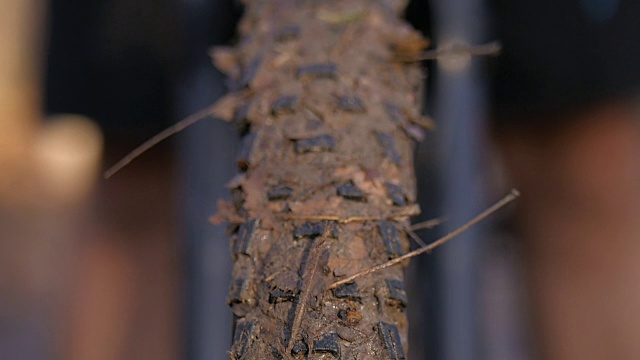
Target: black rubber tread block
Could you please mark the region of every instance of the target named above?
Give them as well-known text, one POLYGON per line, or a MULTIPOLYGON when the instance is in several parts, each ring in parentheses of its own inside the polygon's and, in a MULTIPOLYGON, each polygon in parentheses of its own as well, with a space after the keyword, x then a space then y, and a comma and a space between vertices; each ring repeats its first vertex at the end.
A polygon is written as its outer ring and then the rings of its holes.
POLYGON ((394 305, 402 307, 406 307, 408 301, 405 288, 403 281, 395 279, 387 279, 386 282, 388 289, 389 293, 388 298, 388 302, 392 305, 394 305))
POLYGON ((296 140, 295 147, 296 152, 302 154, 302 153, 319 152, 326 152, 333 151, 336 147, 336 141, 332 136, 328 135, 321 135, 306 139, 302 139, 296 140))
POLYGON ((241 146, 240 153, 237 159, 237 165, 241 171, 245 171, 249 168, 254 145, 257 137, 257 133, 251 132, 243 136, 241 146))
POLYGON ((335 297, 338 298, 347 298, 353 300, 359 300, 363 297, 359 293, 356 282, 351 282, 349 283, 343 284, 339 286, 332 290, 335 297))
POLYGON ((242 303, 242 299, 241 295, 243 290, 245 279, 234 279, 231 283, 229 293, 227 299, 227 304, 229 305, 233 305, 238 303, 242 303))
POLYGON ((378 222, 378 228, 390 258, 394 258, 403 254, 403 250, 401 244, 398 231, 395 225, 387 221, 382 220, 378 222))
POLYGON ((313 353, 328 353, 337 358, 341 357, 340 356, 340 346, 337 340, 339 336, 335 333, 329 333, 324 335, 317 340, 313 340, 313 353))
POLYGON ((393 205, 398 206, 403 206, 407 205, 407 200, 405 195, 401 187, 397 185, 388 182, 385 184, 387 191, 387 193, 392 202, 393 205))
POLYGON ((284 357, 280 351, 276 347, 272 346, 271 347, 271 355, 273 356, 272 359, 277 360, 283 360, 284 358, 284 357))
POLYGON ((307 344, 303 341, 299 341, 294 344, 294 345, 291 351, 291 354, 295 356, 298 355, 304 355, 308 354, 309 350, 309 348, 307 344))
POLYGON ((273 187, 267 192, 267 197, 269 201, 273 201, 284 200, 290 198, 293 193, 293 190, 289 187, 282 185, 277 185, 273 187))
POLYGON ((354 184, 350 180, 349 182, 342 184, 336 186, 337 195, 338 195, 346 199, 355 201, 366 202, 367 199, 365 193, 354 184))
POLYGON ((275 288, 273 289, 272 289, 269 295, 269 303, 271 304, 283 302, 292 301, 297 297, 297 292, 295 292, 291 290, 283 290, 279 288, 275 288))
POLYGON ((395 165, 401 165, 402 159, 398 151, 395 139, 391 136, 382 132, 376 132, 378 140, 384 151, 386 157, 390 159, 395 165))
POLYGON ((250 245, 251 240, 254 234, 260 223, 260 219, 255 218, 245 222, 240 225, 234 244, 233 250, 233 254, 239 254, 241 253, 248 254, 248 249, 250 245))
POLYGON ((318 63, 316 64, 311 64, 302 66, 298 68, 297 73, 297 77, 300 79, 309 79, 307 80, 322 78, 326 78, 333 79, 337 77, 337 66, 332 63, 318 63))
POLYGON ((298 103, 298 97, 294 95, 288 95, 280 97, 271 104, 271 114, 276 115, 294 112, 298 103))
POLYGON ((236 189, 231 189, 231 203, 238 212, 239 213, 241 213, 241 211, 244 211, 243 206, 246 196, 245 192, 240 188, 234 188, 236 189))
POLYGON ((231 306, 242 303, 246 303, 248 299, 247 294, 249 284, 249 280, 243 278, 239 278, 233 280, 230 285, 229 293, 227 299, 227 304, 231 306))
POLYGON ((378 327, 378 331, 383 341, 385 348, 389 351, 388 357, 385 357, 385 359, 398 360, 402 360, 406 359, 404 353, 398 330, 396 326, 391 324, 380 322, 377 327, 378 327))
POLYGON ((246 102, 236 107, 232 119, 232 123, 238 132, 242 135, 244 135, 248 133, 250 129, 250 121, 248 117, 251 107, 251 102, 246 102))
POLYGON ((361 100, 361 99, 355 96, 342 96, 338 98, 337 106, 339 110, 357 113, 361 113, 366 111, 366 109, 361 100))
POLYGON ((425 131, 421 127, 410 124, 405 114, 400 107, 392 103, 385 103, 384 107, 391 121, 400 126, 406 135, 418 142, 423 141, 426 136, 425 131))
POLYGON ((244 319, 239 319, 236 323, 234 334, 233 345, 232 350, 235 356, 235 359, 241 359, 244 355, 247 349, 250 345, 252 341, 255 322, 244 319))
POLYGON ((249 87, 251 83, 257 74, 261 66, 262 62, 262 56, 256 55, 244 68, 242 74, 237 82, 234 86, 231 86, 231 90, 234 91, 249 87))
POLYGON ((336 221, 321 221, 319 222, 306 222, 301 225, 296 227, 294 231, 294 239, 307 238, 315 238, 321 236, 326 233, 329 236, 333 238, 338 238, 338 227, 336 221))

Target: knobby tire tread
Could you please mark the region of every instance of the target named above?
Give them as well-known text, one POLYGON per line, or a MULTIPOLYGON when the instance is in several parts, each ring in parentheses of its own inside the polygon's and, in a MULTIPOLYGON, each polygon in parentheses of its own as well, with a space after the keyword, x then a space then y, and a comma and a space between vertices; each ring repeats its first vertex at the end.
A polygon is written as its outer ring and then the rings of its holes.
POLYGON ((418 214, 412 150, 423 129, 419 128, 422 74, 418 65, 395 60, 421 50, 426 42, 400 18, 407 1, 387 0, 306 1, 302 0, 245 1, 245 13, 239 27, 239 42, 236 47, 215 49, 213 57, 217 66, 229 75, 230 94, 219 103, 222 110, 244 136, 238 160, 239 174, 230 181, 231 201, 221 204, 219 217, 232 224, 231 249, 234 265, 228 300, 236 319, 232 346, 229 351, 230 359, 405 359, 408 350, 406 304, 402 265, 394 266, 328 291, 328 286, 342 278, 408 252, 410 245, 405 230, 410 216, 418 214))

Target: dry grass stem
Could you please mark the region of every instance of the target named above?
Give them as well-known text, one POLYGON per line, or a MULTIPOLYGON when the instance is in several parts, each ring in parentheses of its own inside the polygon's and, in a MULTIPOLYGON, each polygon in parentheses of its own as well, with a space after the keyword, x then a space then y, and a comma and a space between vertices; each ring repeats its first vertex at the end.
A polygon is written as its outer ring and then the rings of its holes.
POLYGON ((340 223, 386 220, 398 220, 418 215, 420 210, 418 205, 411 205, 398 209, 399 210, 376 216, 348 216, 346 217, 337 215, 325 214, 304 214, 298 215, 290 214, 286 214, 279 216, 280 219, 285 220, 296 220, 319 221, 325 220, 332 221, 336 221, 340 223))
POLYGON ((480 56, 496 56, 500 54, 502 47, 501 43, 497 41, 494 41, 489 43, 480 45, 456 44, 426 51, 414 58, 399 58, 398 61, 407 61, 409 62, 425 60, 436 60, 445 56, 457 55, 480 56))
POLYGON ((157 134, 143 143, 128 154, 107 170, 104 174, 104 178, 108 179, 141 155, 162 141, 178 133, 201 120, 204 119, 213 113, 213 105, 189 116, 157 134))
POLYGON ((422 222, 416 223, 410 226, 409 229, 413 231, 424 229, 431 229, 445 222, 447 218, 435 218, 433 219, 427 220, 422 222))
POLYGON ((286 349, 285 354, 290 354, 298 335, 308 299, 312 289, 318 263, 327 234, 325 233, 322 239, 317 242, 312 248, 309 256, 310 262, 303 274, 303 285, 301 290, 293 323, 291 327, 291 335, 286 349))
POLYGON ((450 233, 426 246, 386 262, 350 276, 342 280, 335 282, 328 287, 328 289, 333 289, 343 284, 351 282, 358 278, 372 273, 389 267, 411 258, 430 251, 463 233, 498 210, 516 199, 520 194, 515 188, 510 193, 492 206, 488 208, 468 222, 450 233))
POLYGON ((420 247, 424 247, 428 245, 414 232, 408 227, 407 226, 404 230, 420 247))

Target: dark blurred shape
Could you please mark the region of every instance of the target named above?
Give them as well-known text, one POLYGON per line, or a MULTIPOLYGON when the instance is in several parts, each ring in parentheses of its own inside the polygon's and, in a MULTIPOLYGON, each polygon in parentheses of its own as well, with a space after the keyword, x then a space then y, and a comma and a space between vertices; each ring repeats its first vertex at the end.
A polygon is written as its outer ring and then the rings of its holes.
POLYGON ((612 0, 520 1, 494 0, 489 2, 493 8, 494 29, 496 36, 503 44, 502 54, 495 60, 493 98, 495 118, 501 123, 516 118, 520 120, 536 117, 540 120, 551 117, 545 115, 583 107, 593 102, 623 96, 638 89, 640 82, 640 33, 637 21, 640 17, 640 3, 632 0, 612 0))
POLYGON ((71 0, 51 0, 50 5, 50 34, 47 62, 45 107, 48 113, 81 113, 97 120, 106 133, 107 149, 113 148, 113 142, 139 143, 173 122, 175 80, 184 63, 183 35, 178 1, 134 0, 99 0, 93 1, 71 0))

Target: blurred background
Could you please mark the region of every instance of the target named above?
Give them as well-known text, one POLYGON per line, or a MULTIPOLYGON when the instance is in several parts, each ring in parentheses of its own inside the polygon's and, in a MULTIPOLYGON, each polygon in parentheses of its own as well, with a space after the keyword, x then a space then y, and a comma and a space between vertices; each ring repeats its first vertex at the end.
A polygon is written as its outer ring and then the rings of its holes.
MULTIPOLYGON (((140 143, 176 121, 213 103, 225 90, 224 77, 212 67, 208 54, 211 46, 232 43, 235 25, 243 9, 238 2, 211 0, 49 0, 0 0, 0 242, 0 359, 225 359, 230 342, 232 317, 225 303, 231 262, 224 227, 211 225, 207 218, 214 213, 216 200, 228 196, 223 186, 235 173, 236 135, 229 125, 211 118, 202 122, 156 147, 106 182, 100 173, 140 143)), ((411 359, 527 359, 527 330, 519 272, 518 244, 501 225, 508 212, 430 255, 414 260, 409 271, 412 305, 411 359)), ((477 213, 500 193, 500 177, 486 144, 486 72, 480 59, 453 58, 423 65, 429 74, 425 112, 434 116, 439 128, 419 146, 417 159, 423 220, 444 215, 449 221, 443 228, 419 234, 428 242, 477 213)), ((414 1, 408 11, 408 18, 438 46, 457 41, 476 45, 490 40, 481 1, 436 1, 429 11, 425 2, 414 1)))

